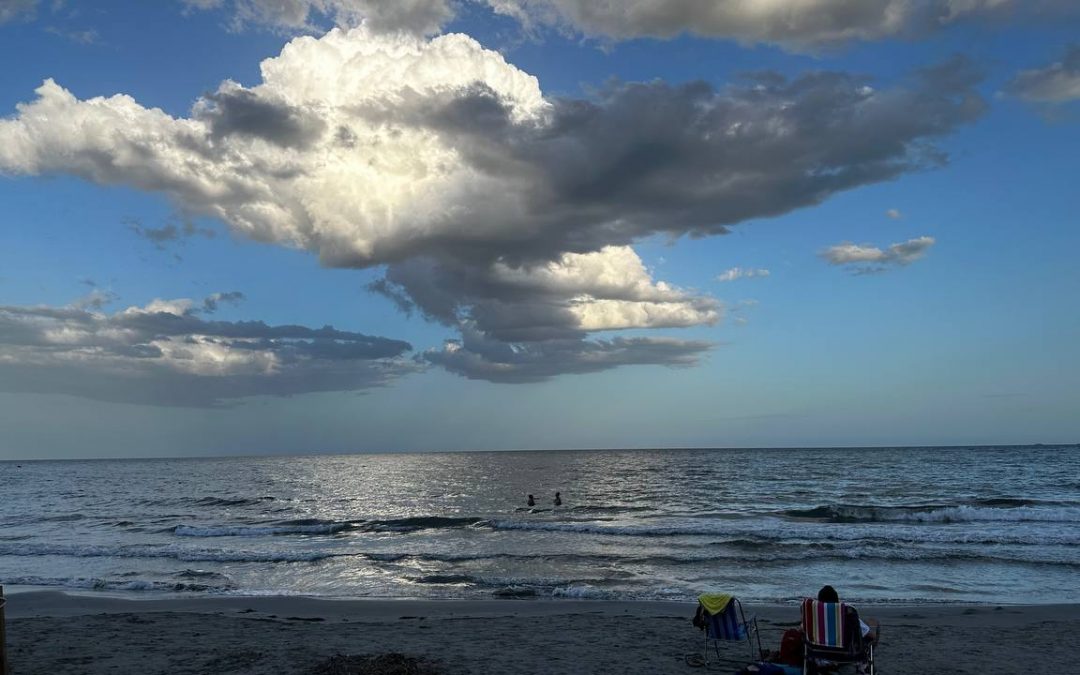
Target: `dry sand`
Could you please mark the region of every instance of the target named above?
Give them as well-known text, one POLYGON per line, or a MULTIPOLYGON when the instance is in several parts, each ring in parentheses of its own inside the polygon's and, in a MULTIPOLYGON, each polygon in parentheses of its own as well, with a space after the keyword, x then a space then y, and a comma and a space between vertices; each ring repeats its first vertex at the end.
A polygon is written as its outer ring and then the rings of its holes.
MULTIPOLYGON (((7 609, 8 649, 13 675, 76 673, 202 673, 275 674, 333 672, 326 664, 331 657, 397 653, 435 661, 439 673, 567 673, 696 673, 705 670, 687 665, 683 655, 702 651, 702 638, 689 621, 695 607, 689 603, 514 600, 466 601, 391 600, 322 600, 292 597, 255 598, 129 599, 48 592, 9 594, 7 609)), ((865 607, 863 613, 880 619, 883 629, 877 661, 884 675, 952 673, 1080 673, 1080 605, 1026 606, 927 606, 865 607)), ((782 631, 797 624, 797 606, 747 606, 758 618, 766 648, 776 648, 782 631)), ((734 663, 715 672, 735 672, 734 663)))

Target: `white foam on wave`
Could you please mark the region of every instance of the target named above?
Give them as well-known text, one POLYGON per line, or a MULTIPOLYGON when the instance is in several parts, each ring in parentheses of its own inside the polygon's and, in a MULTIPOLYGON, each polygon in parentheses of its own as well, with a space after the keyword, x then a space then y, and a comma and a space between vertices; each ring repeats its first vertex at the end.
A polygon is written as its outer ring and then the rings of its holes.
POLYGON ((1057 507, 1051 508, 1026 506, 1022 507, 1004 508, 961 505, 959 506, 945 507, 928 511, 878 511, 875 515, 875 519, 887 522, 954 523, 971 522, 1050 522, 1073 523, 1080 522, 1080 507, 1057 507))
POLYGON ((612 592, 592 586, 587 585, 573 585, 558 587, 552 590, 552 597, 557 598, 582 599, 610 599, 618 596, 612 592))
POLYGON ((1006 523, 1035 522, 1080 524, 1080 507, 1060 505, 1037 505, 1011 506, 963 504, 947 506, 905 506, 849 505, 842 504, 792 510, 781 512, 784 516, 800 520, 849 524, 862 523, 900 523, 923 524, 982 523, 1006 523))
POLYGON ((648 536, 713 535, 718 536, 731 534, 733 530, 730 526, 690 525, 607 525, 594 522, 524 521, 504 520, 490 520, 486 525, 499 530, 521 530, 544 531, 631 536, 648 536))
POLYGON ((926 543, 1003 543, 1023 545, 1080 545, 1080 512, 1076 522, 1060 522, 1056 517, 1034 518, 1027 514, 1017 514, 1015 518, 1007 520, 981 514, 971 516, 970 510, 978 507, 955 507, 966 510, 954 512, 944 508, 939 512, 898 514, 893 520, 842 522, 793 522, 776 519, 756 522, 752 527, 744 523, 717 523, 654 525, 614 525, 601 522, 590 523, 557 521, 494 520, 485 523, 493 529, 635 537, 709 536, 731 538, 734 544, 759 542, 762 546, 820 542, 836 542, 867 539, 915 544, 926 543), (991 532, 966 528, 948 527, 956 521, 990 525, 1000 521, 1008 530, 995 529, 991 532), (937 523, 944 527, 926 527, 937 523))

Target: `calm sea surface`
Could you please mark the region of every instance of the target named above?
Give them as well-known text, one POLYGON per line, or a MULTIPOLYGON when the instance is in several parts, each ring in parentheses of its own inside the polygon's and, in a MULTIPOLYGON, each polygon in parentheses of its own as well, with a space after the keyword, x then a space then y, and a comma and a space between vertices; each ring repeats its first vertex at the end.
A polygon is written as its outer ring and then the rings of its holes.
POLYGON ((538 452, 0 463, 0 580, 2 584, 150 594, 298 594, 343 597, 498 597, 688 599, 705 590, 725 590, 754 601, 787 601, 812 593, 829 582, 847 599, 862 601, 1080 602, 1080 450, 1072 447, 1022 448, 965 448, 538 452), (536 509, 524 505, 529 492, 537 497, 536 509), (563 506, 551 505, 556 490, 562 492, 563 506))

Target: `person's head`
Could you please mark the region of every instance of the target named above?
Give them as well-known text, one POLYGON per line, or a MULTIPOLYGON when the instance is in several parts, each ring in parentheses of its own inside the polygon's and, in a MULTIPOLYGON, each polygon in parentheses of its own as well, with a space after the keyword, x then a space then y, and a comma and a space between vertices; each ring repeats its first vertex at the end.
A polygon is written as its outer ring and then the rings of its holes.
POLYGON ((825 585, 820 590, 817 597, 819 602, 834 603, 838 603, 839 599, 837 591, 830 585, 825 585))
POLYGON ((555 495, 557 498, 560 494, 561 493, 557 491, 555 494, 555 495))

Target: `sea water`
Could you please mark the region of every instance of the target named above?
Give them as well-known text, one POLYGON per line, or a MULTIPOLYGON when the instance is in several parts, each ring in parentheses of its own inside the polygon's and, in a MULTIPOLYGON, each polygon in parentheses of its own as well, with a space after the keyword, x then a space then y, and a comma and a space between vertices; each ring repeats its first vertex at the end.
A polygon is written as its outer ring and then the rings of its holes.
POLYGON ((144 460, 0 462, 0 584, 146 594, 217 595, 297 594, 336 597, 689 599, 706 590, 732 592, 749 601, 788 602, 832 583, 844 598, 861 602, 926 602, 1027 603, 1080 602, 1080 451, 1074 447, 999 447, 991 448, 925 448, 506 452, 144 460), (557 490, 563 505, 552 504, 557 490))

